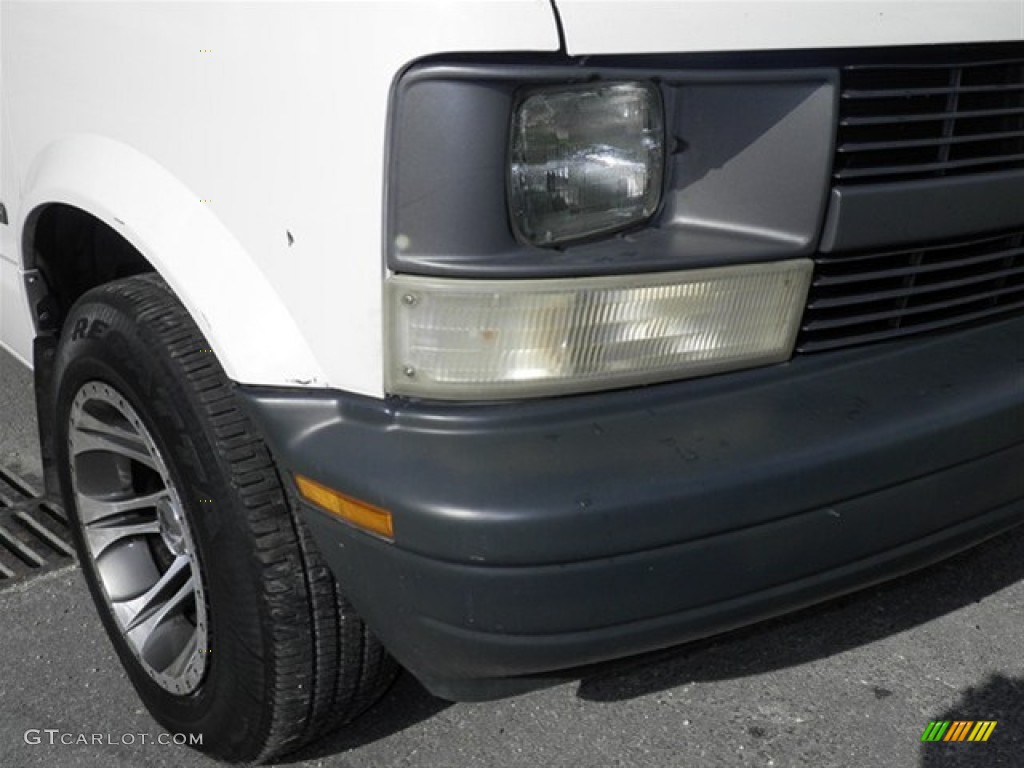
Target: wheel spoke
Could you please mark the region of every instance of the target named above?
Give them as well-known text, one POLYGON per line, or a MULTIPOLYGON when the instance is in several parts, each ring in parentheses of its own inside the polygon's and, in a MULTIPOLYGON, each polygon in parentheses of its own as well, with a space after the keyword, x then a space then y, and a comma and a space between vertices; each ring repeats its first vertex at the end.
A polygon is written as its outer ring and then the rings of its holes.
POLYGON ((193 633, 189 639, 184 645, 177 657, 163 670, 164 674, 174 677, 182 677, 193 658, 198 653, 197 644, 198 639, 196 633, 193 633))
POLYGON ((144 647, 145 641, 161 623, 180 612, 194 594, 193 581, 189 557, 183 555, 176 558, 159 580, 142 595, 134 599, 117 604, 123 616, 130 617, 124 624, 125 634, 137 636, 137 647, 144 647), (167 594, 177 582, 182 582, 175 592, 167 599, 167 594), (182 581, 182 576, 187 573, 189 575, 182 581))
POLYGON ((157 493, 120 500, 109 501, 92 498, 79 494, 77 501, 87 540, 94 557, 98 557, 111 546, 130 537, 159 534, 162 530, 154 507, 158 502, 169 497, 165 489, 157 493))
POLYGON ((134 430, 107 420, 102 420, 86 410, 82 410, 77 413, 73 426, 80 431, 105 435, 117 440, 138 440, 138 434, 134 430))
POLYGON ((166 489, 162 489, 154 493, 122 499, 107 500, 79 494, 76 500, 79 514, 83 522, 87 527, 104 526, 121 518, 127 513, 153 509, 162 501, 169 500, 170 496, 166 489))
MULTIPOLYGON (((191 576, 186 583, 164 604, 140 622, 125 630, 125 635, 135 643, 141 655, 145 658, 148 643, 158 629, 167 621, 179 615, 186 605, 195 600, 191 576)), ((169 674, 165 668, 162 672, 169 674)), ((196 635, 193 629, 192 636, 196 635)))
POLYGON ((112 545, 127 538, 160 533, 160 523, 154 519, 139 522, 107 527, 102 527, 90 530, 88 540, 93 556, 98 558, 112 545))
POLYGON ((146 447, 145 443, 139 435, 115 425, 105 423, 94 417, 82 412, 70 432, 72 454, 76 456, 91 451, 103 451, 123 456, 158 470, 157 463, 146 447))

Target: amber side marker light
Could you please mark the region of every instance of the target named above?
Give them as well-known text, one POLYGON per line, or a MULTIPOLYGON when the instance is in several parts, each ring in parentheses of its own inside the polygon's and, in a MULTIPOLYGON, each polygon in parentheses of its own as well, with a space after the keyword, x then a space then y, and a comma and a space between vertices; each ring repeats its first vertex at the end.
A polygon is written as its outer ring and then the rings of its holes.
POLYGON ((299 492, 304 499, 349 523, 376 535, 392 540, 395 539, 391 512, 352 498, 296 473, 294 477, 299 492))

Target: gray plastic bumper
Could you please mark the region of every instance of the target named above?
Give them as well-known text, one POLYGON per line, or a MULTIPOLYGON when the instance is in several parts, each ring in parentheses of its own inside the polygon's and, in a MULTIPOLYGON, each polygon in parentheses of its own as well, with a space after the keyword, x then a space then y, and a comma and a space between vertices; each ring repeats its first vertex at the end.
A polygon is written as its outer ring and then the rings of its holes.
POLYGON ((396 657, 434 692, 452 698, 484 698, 514 689, 516 679, 680 643, 792 609, 896 575, 964 548, 1024 520, 1024 318, 956 334, 805 358, 771 368, 637 390, 511 404, 445 405, 376 400, 328 392, 239 388, 285 471, 295 471, 394 513, 395 543, 380 541, 306 505, 301 505, 315 537, 348 596, 396 657))

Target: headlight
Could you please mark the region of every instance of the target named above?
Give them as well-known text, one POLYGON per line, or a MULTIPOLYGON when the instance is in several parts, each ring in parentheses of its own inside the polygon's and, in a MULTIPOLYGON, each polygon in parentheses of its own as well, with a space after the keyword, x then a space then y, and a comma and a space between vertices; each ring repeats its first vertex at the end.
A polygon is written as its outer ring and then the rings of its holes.
POLYGON ((462 280, 397 275, 386 280, 388 322, 386 386, 390 393, 432 398, 465 399, 540 396, 656 382, 785 361, 792 351, 812 269, 812 261, 801 260, 657 274, 540 280, 462 280))
POLYGON ((520 100, 514 112, 511 131, 508 197, 512 224, 518 238, 533 245, 551 245, 622 229, 652 217, 660 202, 664 160, 664 129, 663 108, 659 92, 653 85, 644 83, 603 83, 533 91, 520 100))

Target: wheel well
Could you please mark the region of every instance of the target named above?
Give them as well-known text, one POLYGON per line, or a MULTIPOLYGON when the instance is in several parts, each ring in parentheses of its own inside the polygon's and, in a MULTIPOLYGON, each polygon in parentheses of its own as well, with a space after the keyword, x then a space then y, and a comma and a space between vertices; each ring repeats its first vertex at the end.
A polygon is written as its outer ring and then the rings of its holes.
POLYGON ((128 276, 153 271, 152 265, 122 236, 101 220, 82 210, 65 204, 51 204, 39 213, 34 225, 26 234, 26 242, 32 245, 25 250, 30 262, 26 268, 37 270, 43 282, 41 289, 32 296, 33 317, 40 332, 58 332, 70 308, 79 297, 93 287, 128 276))
POLYGON ((118 279, 154 270, 151 264, 124 238, 101 220, 80 209, 65 204, 51 204, 34 216, 25 232, 25 248, 29 299, 37 333, 33 347, 34 382, 41 455, 46 492, 56 498, 58 491, 54 438, 55 414, 53 371, 57 343, 64 320, 75 301, 90 288, 118 279))

